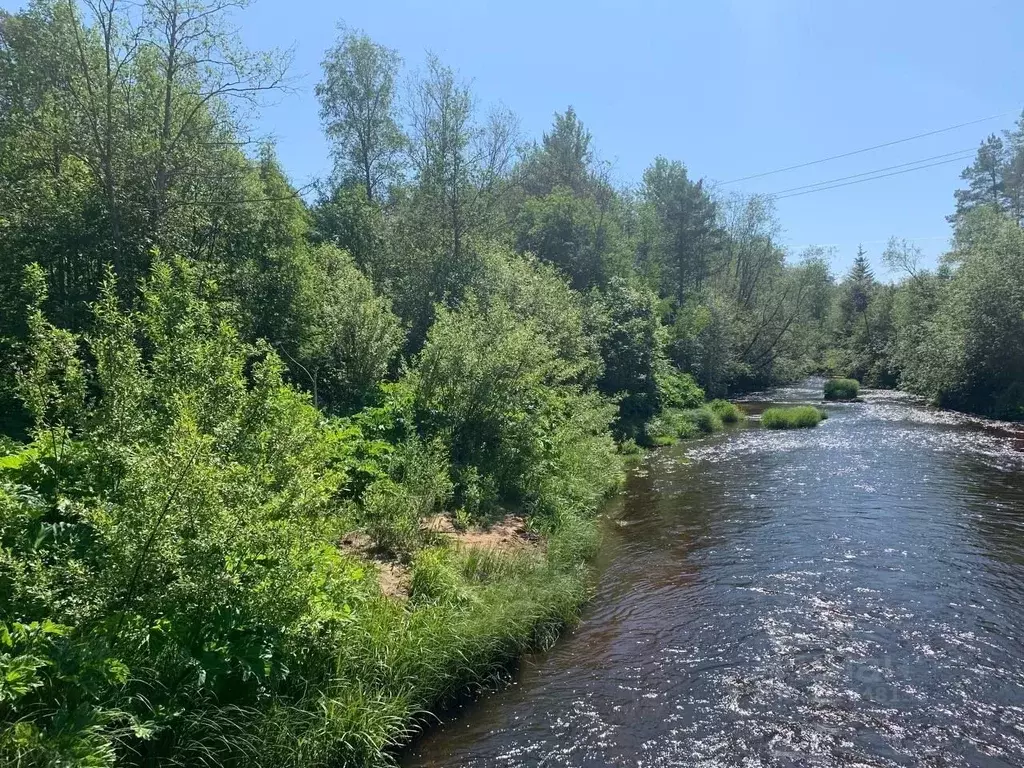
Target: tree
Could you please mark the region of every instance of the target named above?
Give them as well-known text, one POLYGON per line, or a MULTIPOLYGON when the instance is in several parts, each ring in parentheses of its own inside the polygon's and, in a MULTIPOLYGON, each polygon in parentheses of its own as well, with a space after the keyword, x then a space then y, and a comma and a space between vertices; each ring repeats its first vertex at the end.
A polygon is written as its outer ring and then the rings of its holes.
POLYGON ((337 185, 322 194, 311 209, 312 227, 311 237, 313 241, 330 243, 351 254, 358 266, 372 277, 387 275, 391 270, 386 260, 389 255, 389 242, 386 217, 382 208, 367 198, 365 188, 359 183, 344 185, 337 185))
POLYGON ((702 181, 691 182, 684 165, 677 161, 671 162, 660 156, 643 174, 643 197, 653 223, 653 232, 650 257, 658 264, 665 292, 682 301, 689 290, 701 287, 710 274, 713 258, 720 244, 721 233, 717 220, 717 206, 704 189, 702 181))
POLYGON ((620 435, 636 437, 646 421, 657 413, 659 405, 656 375, 662 353, 663 333, 656 309, 656 297, 650 290, 639 284, 633 284, 622 278, 614 278, 605 292, 595 297, 594 310, 601 318, 600 338, 604 372, 598 382, 598 388, 602 393, 620 398, 617 430, 620 435))
POLYGON ((939 274, 924 281, 910 281, 903 286, 898 330, 901 376, 901 384, 944 405, 1001 418, 1020 419, 1024 416, 1024 269, 1024 233, 1014 220, 984 207, 961 218, 953 250, 945 256, 939 274))
POLYGON ((240 0, 148 0, 139 4, 115 0, 42 0, 16 16, 5 17, 0 34, 0 70, 11 73, 0 77, 0 103, 11 105, 13 111, 0 117, 1 155, 15 149, 19 161, 4 170, 6 184, 0 184, 0 208, 15 212, 12 225, 16 257, 21 263, 39 260, 48 276, 51 303, 64 302, 54 319, 73 325, 88 322, 85 304, 96 297, 105 261, 112 261, 124 299, 133 295, 155 248, 199 259, 215 257, 235 228, 238 210, 253 201, 245 196, 254 168, 243 152, 245 122, 264 95, 284 87, 289 57, 277 52, 252 52, 242 48, 227 18, 245 3, 240 0), (21 212, 25 200, 39 203, 39 216, 21 212))
POLYGON ((1024 113, 1022 113, 1013 129, 1004 132, 1004 143, 1006 150, 1006 157, 1003 175, 1004 194, 1008 214, 1020 225, 1024 226, 1024 113))
POLYGON ((874 275, 862 246, 858 246, 858 251, 846 280, 848 299, 850 308, 853 313, 861 314, 866 311, 875 285, 874 275))
POLYGON ((407 348, 414 353, 424 341, 437 303, 456 304, 483 267, 482 251, 504 236, 505 215, 502 206, 508 191, 507 177, 515 158, 518 130, 515 118, 506 110, 497 107, 480 120, 470 88, 435 56, 429 54, 426 69, 412 84, 409 109, 411 127, 409 149, 413 177, 411 186, 394 205, 392 253, 387 269, 375 272, 374 279, 389 286, 399 315, 411 325, 407 348))
POLYGON ((540 146, 535 144, 523 162, 520 175, 523 188, 530 197, 543 197, 550 194, 558 187, 566 188, 579 198, 592 192, 593 180, 593 153, 591 147, 592 136, 586 129, 570 104, 564 113, 556 113, 554 124, 550 132, 543 133, 540 146))
POLYGON ((430 53, 427 60, 426 71, 413 86, 410 108, 412 132, 410 149, 416 184, 414 195, 436 236, 435 247, 446 252, 453 270, 458 270, 465 254, 468 237, 486 233, 491 223, 488 219, 495 211, 500 185, 510 169, 515 156, 518 129, 514 117, 504 109, 493 110, 482 123, 477 121, 475 100, 467 84, 460 81, 454 71, 430 53))
POLYGON ((402 154, 405 138, 398 124, 395 83, 402 61, 395 51, 375 43, 364 33, 342 27, 338 40, 323 59, 323 78, 315 89, 321 105, 320 112, 327 136, 332 141, 336 175, 341 182, 357 180, 363 187, 368 201, 377 201, 387 184, 396 180, 402 169, 402 154))
POLYGON ((956 211, 948 220, 954 223, 968 212, 981 205, 989 205, 998 210, 1005 210, 1005 189, 1006 151, 1002 140, 993 133, 981 143, 973 163, 962 171, 960 178, 968 183, 967 189, 958 189, 954 194, 956 202, 956 211))
POLYGON ((570 279, 574 287, 581 290, 605 284, 611 277, 625 273, 628 254, 624 254, 623 238, 617 217, 604 213, 592 196, 577 196, 567 187, 557 187, 546 196, 527 198, 518 213, 516 245, 519 250, 531 252, 560 268, 570 279))
POLYGON ((371 400, 376 386, 384 381, 404 341, 404 330, 391 309, 390 301, 376 293, 370 280, 360 272, 349 255, 327 244, 314 249, 312 254, 319 289, 309 298, 312 305, 309 327, 303 333, 303 345, 298 354, 296 378, 311 390, 315 404, 332 413, 348 413, 365 405, 371 400))

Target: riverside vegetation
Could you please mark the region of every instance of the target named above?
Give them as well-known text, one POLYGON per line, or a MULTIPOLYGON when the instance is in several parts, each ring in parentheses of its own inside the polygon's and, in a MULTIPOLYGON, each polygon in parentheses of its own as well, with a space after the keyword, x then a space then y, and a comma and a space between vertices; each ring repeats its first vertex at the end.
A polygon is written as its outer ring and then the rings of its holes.
POLYGON ((788 407, 773 407, 766 409, 762 415, 761 422, 762 426, 769 429, 783 429, 812 428, 818 425, 822 420, 827 418, 827 413, 822 409, 812 406, 790 406, 788 407))
POLYGON ((826 380, 824 387, 824 399, 829 400, 853 400, 857 398, 859 394, 859 383, 856 379, 840 378, 826 380))
MULTIPOLYGON (((910 272, 899 286, 878 285, 863 259, 837 284, 821 249, 787 255, 768 199, 717 196, 678 161, 656 158, 635 190, 617 188, 571 107, 535 142, 523 144, 514 115, 482 108, 460 76, 431 55, 407 92, 400 93, 401 59, 358 31, 344 30, 326 57, 317 93, 335 164, 329 180, 302 191, 292 186, 269 144, 253 141, 248 126, 263 96, 288 85, 287 55, 244 50, 231 31, 232 3, 85 3, 36 0, 20 13, 0 13, 0 761, 16 765, 379 765, 437 709, 465 692, 490 684, 523 649, 550 642, 587 596, 587 561, 598 544, 595 510, 623 479, 623 460, 638 447, 706 434, 742 416, 723 396, 824 370, 907 387, 949 404, 1021 416, 1022 243, 1010 170, 992 201, 977 176, 957 208, 955 249, 935 274, 916 269, 911 251, 894 244, 886 256, 910 272), (490 526, 515 531, 504 546, 476 546, 490 526)), ((1009 170, 1021 154, 1018 129, 1004 155, 1009 170)))

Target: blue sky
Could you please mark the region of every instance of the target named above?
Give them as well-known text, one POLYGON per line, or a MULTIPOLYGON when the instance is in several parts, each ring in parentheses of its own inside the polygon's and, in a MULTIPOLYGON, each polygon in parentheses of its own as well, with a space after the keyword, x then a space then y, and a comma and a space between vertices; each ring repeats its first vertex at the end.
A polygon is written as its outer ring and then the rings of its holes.
MULTIPOLYGON (((327 147, 321 133, 313 88, 319 76, 319 63, 341 19, 400 52, 409 71, 419 67, 428 48, 470 80, 482 105, 500 101, 519 115, 525 135, 538 136, 550 123, 554 112, 572 104, 593 134, 599 155, 613 163, 614 175, 622 183, 635 183, 656 154, 684 161, 694 176, 723 181, 856 149, 1024 107, 1024 61, 1019 43, 1024 31, 1024 3, 1014 0, 982 2, 863 0, 729 0, 697 2, 611 2, 572 0, 489 2, 462 0, 363 0, 356 2, 258 0, 237 19, 244 39, 250 47, 294 47, 297 91, 264 110, 259 128, 277 138, 281 159, 297 184, 329 172, 327 147)), ((961 162, 777 202, 788 246, 835 245, 835 269, 845 270, 861 241, 875 262, 890 235, 914 239, 932 258, 946 247, 950 230, 944 218, 951 210, 961 162)), ((995 120, 865 154, 729 186, 739 192, 772 192, 975 147, 988 132, 1008 128, 1013 114, 995 120)), ((13 9, 22 3, 0 0, 0 7, 13 9)))

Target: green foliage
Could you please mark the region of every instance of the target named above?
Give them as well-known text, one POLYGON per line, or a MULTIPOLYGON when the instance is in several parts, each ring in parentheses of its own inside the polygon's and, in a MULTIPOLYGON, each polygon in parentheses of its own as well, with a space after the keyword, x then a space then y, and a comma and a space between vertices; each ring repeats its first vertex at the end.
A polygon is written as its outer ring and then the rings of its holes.
POLYGON ((440 444, 425 445, 413 437, 397 445, 389 452, 383 468, 387 474, 371 483, 361 496, 361 510, 359 516, 378 549, 405 559, 423 545, 426 537, 420 521, 426 517, 444 509, 450 499, 453 487, 447 459, 440 444))
POLYGON ((719 418, 723 423, 730 424, 739 422, 745 415, 743 410, 735 404, 726 400, 717 399, 710 402, 708 406, 719 418))
POLYGON ((517 312, 496 297, 484 308, 473 298, 460 311, 442 310, 427 346, 404 383, 384 386, 379 403, 343 421, 329 421, 283 380, 284 366, 266 345, 244 342, 228 321, 232 309, 207 294, 216 289, 183 262, 157 260, 135 311, 120 310, 112 278, 94 308, 93 332, 83 337, 52 328, 38 312, 32 321, 33 355, 22 382, 37 422, 31 445, 5 444, 0 473, 0 709, 8 726, 0 727, 0 755, 9 761, 111 765, 144 759, 264 765, 378 764, 424 708, 442 704, 466 685, 482 685, 527 646, 549 642, 585 596, 583 562, 595 550, 594 508, 620 478, 619 457, 607 429, 614 408, 573 381, 581 375, 580 360, 559 357, 570 336, 543 335, 544 301, 531 321, 525 297, 562 296, 554 287, 523 292, 517 312), (495 502, 520 503, 549 537, 548 551, 521 557, 427 548, 421 519, 448 507, 455 489, 483 515, 495 502), (380 595, 370 564, 341 552, 336 544, 353 525, 372 535, 378 548, 412 561, 411 611, 380 595), (74 383, 92 381, 89 398, 74 383))
POLYGON ((678 161, 672 162, 659 156, 645 172, 643 177, 644 215, 650 218, 650 237, 645 255, 661 278, 663 292, 681 301, 693 290, 701 287, 708 277, 723 234, 719 225, 717 206, 700 181, 695 183, 689 179, 686 167, 678 161))
POLYGON ((304 333, 304 343, 297 353, 297 378, 313 392, 315 403, 332 413, 350 412, 367 403, 392 369, 393 363, 405 339, 405 333, 397 317, 392 313, 390 301, 377 293, 369 279, 361 273, 348 255, 329 245, 322 245, 314 249, 312 253, 320 283, 309 301, 312 306, 310 324, 304 333))
POLYGON ((956 246, 938 275, 908 280, 898 301, 896 360, 904 387, 930 397, 943 405, 1003 418, 1024 419, 1024 392, 1020 383, 1024 378, 1024 294, 1021 290, 1021 256, 1024 252, 1024 236, 1019 226, 992 210, 982 209, 964 216, 957 234, 956 246))
POLYGON ((597 385, 602 393, 620 398, 617 431, 620 436, 634 436, 659 409, 657 374, 660 363, 662 340, 662 332, 655 305, 655 297, 649 290, 621 279, 615 279, 593 305, 600 318, 601 355, 604 361, 604 372, 597 385))
POLYGON ((857 398, 859 394, 859 383, 854 379, 834 378, 826 381, 824 387, 824 398, 827 400, 852 400, 857 398))
POLYGON ((416 395, 417 420, 422 433, 446 443, 453 468, 457 471, 456 503, 475 500, 481 483, 494 486, 496 498, 537 511, 574 512, 590 508, 619 480, 619 470, 614 445, 607 433, 612 409, 595 394, 584 392, 572 382, 579 369, 560 356, 536 320, 521 317, 505 302, 497 298, 485 306, 471 296, 457 312, 439 307, 436 321, 409 377, 416 395))
POLYGON ((606 283, 612 277, 628 271, 628 254, 623 252, 622 235, 615 218, 607 215, 593 196, 577 197, 569 188, 557 187, 545 197, 528 198, 520 210, 516 245, 519 250, 535 253, 539 257, 556 265, 569 277, 573 286, 581 290, 606 283))
POLYGON ((706 435, 721 430, 723 423, 715 410, 709 407, 702 407, 700 408, 687 410, 682 412, 682 417, 693 424, 700 433, 706 435))
POLYGON ((764 411, 761 418, 761 425, 768 429, 782 429, 811 428, 816 426, 823 418, 823 411, 813 406, 789 406, 785 407, 771 407, 764 411))
POLYGON ((663 370, 659 370, 655 375, 657 387, 659 404, 663 409, 689 409, 701 407, 705 399, 704 392, 697 384, 693 376, 687 373, 681 373, 665 366, 663 370))
POLYGON ((484 302, 501 301, 518 317, 535 323, 557 355, 567 367, 567 375, 575 383, 588 387, 593 385, 603 370, 599 339, 597 337, 599 320, 584 297, 573 289, 555 267, 530 256, 518 256, 496 248, 483 254, 484 271, 470 287, 484 302))
POLYGON ((397 122, 395 91, 400 59, 396 52, 376 44, 363 33, 342 29, 338 41, 328 52, 323 62, 324 78, 316 87, 326 134, 332 141, 336 176, 341 179, 361 184, 367 201, 374 201, 397 176, 401 169, 401 153, 405 140, 397 122))
POLYGON ((723 429, 723 420, 716 411, 709 406, 703 406, 698 408, 682 409, 671 409, 664 411, 649 421, 645 427, 645 438, 648 444, 659 446, 667 445, 681 439, 689 439, 714 433, 723 429))
POLYGON ((32 405, 38 421, 35 442, 4 472, 0 532, 5 544, 0 576, 7 586, 1 620, 52 621, 65 627, 60 655, 84 670, 95 656, 124 671, 119 679, 58 674, 33 690, 17 711, 32 714, 39 749, 52 760, 63 748, 70 713, 79 720, 73 737, 95 739, 104 746, 95 753, 125 755, 146 740, 183 756, 210 748, 210 731, 195 732, 191 717, 217 700, 219 707, 252 706, 281 690, 314 649, 318 633, 343 617, 342 606, 364 592, 362 569, 342 558, 332 544, 342 522, 332 511, 332 499, 345 480, 340 443, 305 399, 282 383, 280 362, 264 347, 245 345, 199 296, 199 284, 185 265, 158 263, 142 290, 142 308, 132 313, 119 312, 112 280, 95 309, 94 331, 85 341, 94 362, 95 396, 68 409, 68 387, 47 386, 46 381, 66 382, 82 366, 71 355, 66 333, 36 344, 36 367, 26 390, 39 394, 32 405), (138 722, 128 733, 114 723, 138 722), (46 701, 65 702, 54 710, 46 701))

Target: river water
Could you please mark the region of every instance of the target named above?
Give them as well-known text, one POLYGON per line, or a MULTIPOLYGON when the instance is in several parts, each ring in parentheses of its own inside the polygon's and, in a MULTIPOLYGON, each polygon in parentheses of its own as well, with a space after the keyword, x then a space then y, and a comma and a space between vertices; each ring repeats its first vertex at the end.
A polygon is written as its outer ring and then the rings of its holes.
MULTIPOLYGON (((509 687, 484 697, 416 743, 407 756, 407 766, 526 767, 595 766, 1023 766, 1024 751, 1024 434, 999 424, 928 408, 896 392, 867 392, 863 403, 829 405, 830 419, 811 431, 772 432, 752 421, 714 437, 655 452, 631 475, 624 495, 611 509, 595 594, 579 626, 549 651, 526 659, 509 687)), ((822 382, 810 381, 747 404, 757 414, 767 401, 819 402, 822 382)))

